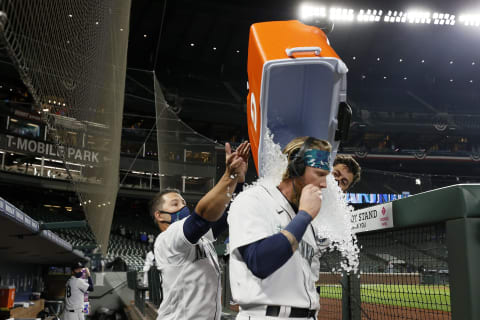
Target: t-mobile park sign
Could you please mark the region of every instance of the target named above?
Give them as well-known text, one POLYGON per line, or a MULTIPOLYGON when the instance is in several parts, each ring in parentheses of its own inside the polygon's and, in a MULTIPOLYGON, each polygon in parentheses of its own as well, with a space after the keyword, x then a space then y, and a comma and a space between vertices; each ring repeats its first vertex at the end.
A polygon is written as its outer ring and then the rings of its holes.
POLYGON ((351 215, 352 230, 354 233, 370 231, 374 230, 392 228, 393 226, 393 215, 392 204, 391 202, 354 211, 351 215))
POLYGON ((41 156, 63 159, 63 154, 65 154, 65 158, 69 161, 75 162, 80 162, 92 164, 98 164, 100 159, 100 153, 97 151, 93 151, 85 149, 79 149, 72 147, 57 146, 53 144, 41 141, 34 140, 17 136, 7 135, 1 137, 3 141, 0 146, 14 152, 16 151, 41 156))

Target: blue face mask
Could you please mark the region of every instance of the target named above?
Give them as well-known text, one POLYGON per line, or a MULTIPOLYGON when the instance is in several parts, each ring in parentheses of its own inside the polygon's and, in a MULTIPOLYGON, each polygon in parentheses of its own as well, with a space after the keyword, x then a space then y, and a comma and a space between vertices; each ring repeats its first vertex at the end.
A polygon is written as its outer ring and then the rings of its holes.
POLYGON ((171 222, 164 222, 171 224, 184 218, 189 216, 190 215, 190 211, 188 207, 186 206, 183 207, 183 208, 176 212, 172 212, 174 213, 163 211, 159 211, 162 213, 171 215, 171 222))
POLYGON ((77 278, 81 278, 83 276, 83 272, 76 272, 78 273, 74 273, 74 276, 77 278))

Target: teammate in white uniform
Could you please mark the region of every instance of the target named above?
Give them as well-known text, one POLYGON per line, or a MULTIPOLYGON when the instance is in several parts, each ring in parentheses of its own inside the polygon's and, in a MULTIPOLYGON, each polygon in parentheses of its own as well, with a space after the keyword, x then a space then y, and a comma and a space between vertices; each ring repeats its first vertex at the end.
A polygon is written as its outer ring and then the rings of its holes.
POLYGON ((153 199, 151 212, 161 232, 157 238, 154 245, 155 262, 162 275, 163 285, 163 300, 158 310, 158 320, 173 320, 208 319, 219 320, 221 316, 221 281, 219 264, 213 244, 214 238, 227 228, 225 209, 228 205, 238 182, 244 182, 250 147, 249 143, 245 142, 238 147, 235 153, 231 153, 230 145, 226 143, 226 171, 216 186, 205 195, 198 203, 194 211, 190 213, 185 201, 178 191, 171 189, 161 192, 153 199))
POLYGON ((153 249, 151 249, 146 255, 146 256, 143 269, 144 273, 144 280, 143 278, 144 286, 147 287, 148 287, 148 273, 150 269, 150 268, 155 266, 155 259, 153 251, 153 249))
POLYGON ((233 298, 240 304, 240 311, 236 319, 276 319, 281 318, 316 319, 319 308, 319 296, 314 285, 319 276, 320 251, 316 241, 318 237, 310 223, 321 209, 321 189, 326 187, 326 177, 330 171, 329 163, 331 147, 328 142, 313 138, 302 137, 294 139, 286 146, 283 152, 288 155, 289 165, 279 186, 260 184, 248 189, 235 198, 230 209, 228 219, 230 235, 230 280, 233 298))
POLYGON ((85 299, 85 293, 93 291, 93 283, 91 278, 90 273, 88 268, 84 268, 84 265, 80 262, 79 262, 72 266, 72 276, 68 280, 66 284, 65 299, 65 306, 62 319, 65 320, 84 320, 84 315, 83 311, 85 299), (87 280, 82 278, 83 274, 83 270, 84 270, 88 278, 87 280))

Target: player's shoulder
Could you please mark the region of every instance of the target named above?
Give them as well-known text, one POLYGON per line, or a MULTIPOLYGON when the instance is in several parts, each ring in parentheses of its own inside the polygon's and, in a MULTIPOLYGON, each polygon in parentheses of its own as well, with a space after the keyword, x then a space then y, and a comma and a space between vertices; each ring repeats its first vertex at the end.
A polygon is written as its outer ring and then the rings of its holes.
POLYGON ((235 201, 242 201, 248 199, 256 198, 260 198, 263 194, 265 194, 269 187, 269 186, 258 183, 247 187, 240 193, 236 196, 235 201))
POLYGON ((81 280, 80 278, 76 278, 73 277, 69 278, 69 284, 72 286, 77 286, 81 280))
POLYGON ((245 190, 235 197, 230 207, 229 214, 229 218, 231 221, 230 215, 240 214, 240 216, 245 217, 245 215, 249 213, 253 214, 253 213, 268 207, 271 201, 269 201, 270 197, 268 190, 268 186, 260 184, 256 184, 251 186, 250 186, 245 190), (248 210, 253 208, 256 210, 248 210))
POLYGON ((165 230, 160 233, 155 240, 154 245, 154 247, 161 246, 165 245, 165 243, 169 243, 172 239, 178 237, 179 233, 183 233, 183 224, 185 219, 181 220, 173 223, 165 230))

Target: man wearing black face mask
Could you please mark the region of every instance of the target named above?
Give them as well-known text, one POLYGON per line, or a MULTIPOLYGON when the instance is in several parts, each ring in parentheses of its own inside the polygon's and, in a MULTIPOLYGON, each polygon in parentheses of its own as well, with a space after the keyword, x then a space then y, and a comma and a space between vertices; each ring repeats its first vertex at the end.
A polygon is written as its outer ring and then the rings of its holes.
POLYGON ((163 283, 163 300, 158 310, 157 319, 167 320, 182 319, 180 320, 205 319, 219 320, 221 315, 221 283, 220 270, 213 242, 220 233, 227 228, 227 216, 225 210, 229 203, 238 183, 243 183, 247 169, 250 146, 248 142, 244 142, 232 153, 229 143, 225 145, 226 157, 226 171, 215 187, 206 194, 198 203, 193 212, 190 211, 179 191, 174 189, 167 189, 156 195, 152 201, 151 214, 161 232, 155 241, 154 248, 156 267, 161 270, 163 283))
POLYGON ((72 274, 71 278, 67 281, 66 285, 65 300, 65 307, 62 319, 65 320, 84 320, 84 315, 83 311, 85 302, 85 293, 93 291, 93 282, 91 278, 89 269, 84 267, 84 265, 80 262, 78 262, 72 266, 72 274), (82 278, 84 271, 87 278, 87 280, 82 278))

